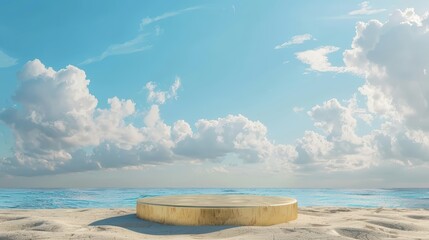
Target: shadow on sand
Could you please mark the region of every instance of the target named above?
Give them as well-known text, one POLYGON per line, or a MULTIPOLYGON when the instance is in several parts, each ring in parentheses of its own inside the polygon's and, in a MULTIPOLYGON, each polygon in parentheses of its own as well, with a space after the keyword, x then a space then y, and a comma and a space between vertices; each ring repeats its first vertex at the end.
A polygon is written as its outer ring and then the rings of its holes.
POLYGON ((193 234, 202 234, 215 232, 235 227, 236 226, 183 226, 165 225, 147 221, 137 218, 135 214, 128 214, 126 215, 118 216, 99 220, 91 223, 90 226, 114 226, 123 228, 140 233, 148 234, 153 235, 170 235, 193 234))

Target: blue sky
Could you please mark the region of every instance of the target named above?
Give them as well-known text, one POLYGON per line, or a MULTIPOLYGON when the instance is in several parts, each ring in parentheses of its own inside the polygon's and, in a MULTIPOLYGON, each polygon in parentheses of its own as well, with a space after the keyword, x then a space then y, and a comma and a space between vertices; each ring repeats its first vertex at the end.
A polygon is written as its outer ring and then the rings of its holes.
POLYGON ((417 33, 427 24, 425 1, 334 1, 328 2, 266 1, 50 1, 28 2, 4 1, 0 10, 0 113, 0 170, 1 186, 128 186, 137 180, 145 179, 143 186, 273 186, 301 187, 426 186, 429 154, 424 150, 429 144, 428 129, 424 123, 428 106, 420 104, 427 99, 426 60, 418 55, 429 48, 422 43, 428 36, 417 33), (404 78, 394 65, 410 58, 410 64, 421 66, 421 75, 404 78), (410 36, 403 41, 390 37, 405 26, 410 26, 402 32, 410 36), (391 46, 393 50, 409 49, 405 55, 394 54, 380 46, 391 46), (64 70, 69 80, 51 73, 49 67, 57 73, 69 65, 75 66, 64 70), (415 48, 410 47, 415 31, 419 39, 415 48), (149 100, 148 82, 154 86, 153 98, 149 100), (392 173, 405 175, 404 179, 392 179, 392 173), (387 69, 384 75, 368 66, 387 69), (421 100, 410 94, 413 90, 421 93, 421 100), (360 36, 356 31, 357 25, 366 30, 360 36), (180 85, 175 91, 171 88, 176 79, 180 85), (159 176, 172 176, 170 180, 159 180, 159 176), (361 176, 367 176, 369 181, 359 182, 361 176), (107 180, 117 174, 119 181, 107 180), (83 71, 87 77, 78 77, 83 71), (326 181, 316 182, 322 176, 326 181), (87 185, 88 179, 96 183, 87 185), (365 43, 373 38, 378 41, 365 43))

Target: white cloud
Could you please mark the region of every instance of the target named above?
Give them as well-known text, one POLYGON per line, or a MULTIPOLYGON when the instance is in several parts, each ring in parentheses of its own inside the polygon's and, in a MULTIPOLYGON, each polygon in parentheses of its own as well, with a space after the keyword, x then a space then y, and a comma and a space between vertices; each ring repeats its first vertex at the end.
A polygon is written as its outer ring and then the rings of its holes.
POLYGON ((171 138, 171 127, 164 123, 165 122, 161 119, 159 105, 152 105, 149 111, 144 118, 144 122, 146 126, 142 129, 143 135, 144 133, 146 144, 146 149, 149 145, 149 148, 157 147, 161 146, 167 148, 171 148, 175 145, 171 138))
POLYGON ((346 170, 355 170, 369 167, 377 164, 376 151, 371 143, 372 139, 371 135, 358 136, 356 133, 357 122, 357 118, 361 118, 362 114, 366 114, 363 109, 358 107, 354 99, 350 99, 344 107, 338 100, 334 98, 319 105, 314 106, 307 114, 313 119, 315 126, 323 131, 323 135, 312 131, 306 131, 303 137, 299 139, 296 145, 296 150, 298 154, 294 161, 300 170, 311 171, 319 169, 323 169, 331 171, 346 170))
POLYGON ((411 9, 407 9, 403 11, 398 10, 393 13, 385 23, 375 20, 356 23, 356 33, 351 45, 351 49, 345 50, 343 54, 344 67, 332 67, 325 55, 330 52, 338 50, 337 48, 311 50, 297 55, 300 60, 310 65, 311 69, 317 71, 349 72, 365 77, 365 83, 358 90, 366 99, 366 108, 358 107, 356 96, 349 100, 346 106, 334 98, 320 105, 316 105, 308 113, 315 123, 315 127, 322 129, 323 135, 309 130, 297 143, 296 148, 298 155, 295 162, 301 170, 314 170, 322 168, 333 169, 354 169, 365 168, 376 165, 385 165, 387 161, 395 162, 403 167, 421 164, 428 166, 429 150, 429 83, 425 71, 429 66, 429 61, 426 57, 429 53, 429 46, 425 43, 429 42, 429 22, 428 15, 420 16, 411 9), (381 127, 371 130, 365 135, 358 135, 356 131, 359 118, 370 125, 374 118, 381 122, 381 127))
MULTIPOLYGON (((298 142, 297 148, 298 156, 295 162, 310 169, 323 166, 335 169, 339 167, 354 168, 366 167, 380 164, 384 161, 393 161, 404 166, 420 164, 426 164, 429 157, 429 112, 428 107, 429 97, 429 83, 424 70, 429 66, 429 62, 426 57, 429 53, 429 48, 425 43, 429 41, 429 21, 427 16, 418 16, 412 8, 404 11, 396 10, 384 24, 376 20, 357 23, 355 36, 350 49, 344 51, 343 58, 347 71, 365 77, 365 84, 359 88, 359 93, 366 97, 366 109, 357 107, 356 97, 349 100, 348 105, 344 106, 334 99, 327 101, 322 105, 313 107, 309 114, 315 122, 315 126, 324 130, 324 136, 311 132, 306 134, 303 139, 298 142), (360 136, 356 133, 357 117, 370 124, 374 117, 382 121, 380 129, 374 129, 366 135, 360 136)), ((321 71, 325 68, 311 67, 321 71)))
POLYGON ((392 99, 384 94, 382 90, 379 88, 371 85, 367 83, 359 88, 359 92, 363 95, 367 97, 367 107, 369 112, 376 114, 378 114, 383 117, 389 117, 389 118, 398 116, 397 115, 397 113, 395 109, 392 104, 392 99))
POLYGON ((184 13, 187 12, 196 10, 200 8, 199 6, 193 6, 195 7, 191 7, 183 9, 176 11, 164 13, 161 15, 154 17, 147 17, 143 19, 142 20, 140 24, 140 29, 142 29, 146 26, 159 21, 176 16, 184 13))
POLYGON ((12 66, 17 64, 17 59, 11 57, 2 51, 0 49, 0 68, 4 68, 12 66))
POLYGON ((369 5, 369 1, 365 1, 359 4, 360 8, 361 9, 354 10, 348 13, 350 15, 370 15, 378 13, 385 11, 387 10, 385 9, 374 9, 369 5))
POLYGON ((318 105, 314 106, 308 113, 311 118, 315 121, 315 126, 320 128, 324 130, 327 135, 329 139, 336 140, 343 140, 353 142, 356 140, 356 136, 354 132, 356 127, 357 121, 353 115, 354 113, 353 109, 347 106, 343 106, 339 103, 337 99, 332 99, 324 102, 322 106, 318 105))
POLYGON ((275 49, 279 49, 284 48, 291 45, 301 44, 309 40, 314 39, 311 34, 304 34, 302 35, 298 35, 294 36, 289 40, 283 43, 276 46, 275 45, 275 49))
POLYGON ((143 134, 135 127, 131 124, 126 124, 124 120, 129 116, 133 115, 136 112, 135 107, 135 103, 130 100, 125 100, 114 97, 107 100, 111 108, 107 109, 97 109, 94 121, 97 126, 97 130, 100 137, 100 142, 105 141, 109 141, 115 144, 120 148, 125 149, 130 149, 138 143, 144 139, 143 134))
POLYGON ((151 46, 145 41, 146 35, 142 34, 141 34, 136 37, 135 38, 130 40, 123 43, 110 45, 105 51, 98 56, 87 59, 80 64, 89 64, 95 62, 100 61, 110 56, 119 55, 129 54, 143 51, 147 50, 151 48, 151 46))
POLYGON ((393 160, 404 165, 426 164, 429 157, 429 143, 428 139, 429 133, 429 83, 425 71, 429 66, 429 61, 426 57, 429 53, 429 48, 426 43, 429 39, 429 20, 427 15, 421 16, 415 13, 413 9, 407 9, 403 11, 399 10, 394 11, 385 23, 374 20, 357 23, 356 32, 351 48, 343 53, 346 66, 354 72, 365 77, 366 81, 364 85, 359 88, 360 93, 366 97, 368 110, 384 120, 381 128, 372 132, 374 143, 378 150, 379 158, 393 160))
MULTIPOLYGON (((296 156, 293 146, 275 144, 267 139, 267 128, 259 121, 252 121, 241 115, 232 115, 214 120, 201 119, 195 123, 195 132, 185 120, 178 120, 171 126, 165 123, 161 117, 159 105, 153 104, 145 114, 143 120, 144 126, 139 128, 127 122, 127 117, 136 115, 136 107, 133 101, 113 97, 108 100, 110 107, 106 109, 97 108, 98 101, 89 91, 85 72, 71 65, 58 71, 46 67, 37 59, 27 63, 19 75, 19 86, 13 99, 22 107, 6 109, 0 112, 0 120, 12 129, 15 137, 15 155, 0 159, 0 169, 8 174, 25 175, 52 174, 66 172, 93 170, 103 168, 139 167, 147 165, 157 165, 177 161, 221 161, 227 155, 235 155, 247 163, 266 163, 271 161, 280 166, 287 167, 290 159, 296 156)), ((149 84, 149 102, 164 103, 166 99, 175 98, 181 81, 177 78, 168 91, 155 91, 155 84, 149 84)))
POLYGON ((159 104, 164 104, 167 99, 172 99, 170 98, 176 99, 177 97, 177 91, 180 87, 181 85, 180 78, 176 77, 175 81, 172 86, 171 86, 169 91, 157 91, 155 90, 157 86, 156 84, 152 82, 148 82, 145 86, 149 93, 147 98, 148 102, 153 102, 159 104))
POLYGON ((429 136, 426 131, 416 130, 410 130, 392 123, 386 123, 381 129, 373 132, 374 139, 373 144, 377 147, 379 158, 382 159, 391 160, 402 165, 406 165, 410 166, 417 165, 423 165, 428 163, 429 151, 429 136))
POLYGON ((95 128, 92 118, 98 101, 94 96, 90 94, 87 86, 89 83, 83 71, 73 66, 69 66, 57 72, 50 68, 46 68, 38 59, 27 63, 24 67, 20 74, 20 83, 13 98, 18 103, 22 106, 22 109, 16 109, 12 108, 2 112, 0 116, 0 119, 7 123, 15 132, 18 152, 25 152, 29 155, 35 157, 43 155, 45 159, 50 159, 59 158, 65 160, 70 159, 69 149, 90 144, 95 144, 100 140, 94 135, 95 128))
POLYGON ((300 112, 304 111, 304 108, 303 107, 299 107, 295 106, 295 108, 294 106, 292 110, 297 113, 300 112))
MULTIPOLYGON (((86 154, 79 150, 98 145, 102 142, 110 142, 120 148, 129 149, 143 138, 140 132, 131 124, 125 124, 124 119, 135 112, 134 103, 130 100, 120 100, 116 97, 109 99, 110 109, 96 109, 98 101, 89 91, 88 86, 89 82, 86 78, 85 72, 71 65, 58 71, 46 67, 37 59, 27 63, 20 73, 19 86, 13 98, 19 104, 20 108, 10 108, 0 112, 0 120, 12 129, 15 137, 15 157, 8 159, 9 168, 22 167, 26 171, 53 170, 64 167, 80 168, 72 164, 81 162, 72 160, 79 154, 82 161, 86 160, 86 154)), ((100 164, 92 162, 91 168, 100 164)))
POLYGON ((257 121, 252 121, 241 115, 228 115, 227 117, 214 120, 210 120, 202 119, 197 121, 195 125, 196 131, 192 133, 188 133, 186 138, 179 142, 176 146, 175 152, 180 155, 200 159, 209 159, 218 160, 229 154, 237 154, 243 160, 250 163, 259 162, 263 162, 273 160, 287 162, 294 153, 288 151, 293 149, 287 149, 286 145, 277 145, 268 140, 266 127, 261 123, 257 121))
POLYGON ((429 42, 429 21, 427 16, 422 17, 416 14, 412 8, 404 11, 396 10, 385 24, 374 20, 366 23, 358 23, 351 49, 344 51, 344 61, 349 68, 365 76, 366 84, 359 90, 368 98, 368 107, 371 111, 388 115, 391 121, 401 122, 411 129, 429 131, 429 81, 423 70, 429 68, 429 61, 427 57, 429 53, 429 46, 425 43, 429 42))
POLYGON ((301 139, 299 139, 296 148, 297 153, 298 151, 298 156, 295 160, 295 164, 301 165, 314 164, 322 160, 322 157, 327 155, 333 148, 333 143, 327 141, 325 137, 313 131, 306 131, 301 139))
POLYGON ((304 63, 309 65, 309 70, 317 71, 322 72, 345 72, 346 68, 344 67, 332 66, 327 56, 329 54, 335 52, 339 50, 339 48, 334 46, 323 46, 316 49, 310 50, 308 50, 301 52, 296 53, 296 55, 297 59, 304 63))
POLYGON ((172 137, 175 143, 179 142, 183 140, 188 137, 192 136, 193 133, 191 127, 186 121, 182 120, 179 120, 175 122, 172 129, 172 137))
MULTIPOLYGON (((106 58, 111 56, 120 55, 130 54, 144 51, 149 49, 152 47, 146 39, 149 34, 140 34, 132 39, 118 44, 113 44, 107 47, 100 55, 93 57, 87 59, 80 64, 84 64, 83 65, 104 60, 106 58)), ((140 24, 140 30, 144 30, 142 28, 153 23, 182 14, 186 12, 195 10, 201 8, 197 6, 198 7, 193 7, 187 8, 173 12, 168 12, 161 15, 153 18, 147 17, 142 20, 140 24)), ((154 35, 159 36, 163 30, 157 25, 154 30, 154 35)))

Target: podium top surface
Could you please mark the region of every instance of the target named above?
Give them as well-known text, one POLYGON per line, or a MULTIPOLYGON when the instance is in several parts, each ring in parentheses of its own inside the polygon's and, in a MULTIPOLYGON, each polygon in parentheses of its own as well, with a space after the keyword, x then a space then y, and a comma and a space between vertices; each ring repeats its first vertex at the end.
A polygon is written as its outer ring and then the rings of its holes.
POLYGON ((254 207, 277 206, 287 205, 296 203, 296 199, 285 197, 264 196, 250 195, 177 195, 173 196, 164 196, 144 198, 138 199, 138 204, 157 205, 161 206, 182 207, 211 208, 241 208, 254 207))

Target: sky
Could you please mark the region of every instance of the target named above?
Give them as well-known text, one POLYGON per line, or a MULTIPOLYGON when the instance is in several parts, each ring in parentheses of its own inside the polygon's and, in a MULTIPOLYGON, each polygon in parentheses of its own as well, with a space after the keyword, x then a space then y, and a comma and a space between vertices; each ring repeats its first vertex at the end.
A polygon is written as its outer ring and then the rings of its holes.
POLYGON ((241 1, 237 0, 203 1, 100 1, 4 1, 0 2, 0 187, 222 187, 357 188, 429 187, 429 53, 429 8, 426 1, 385 0, 371 1, 241 1))

